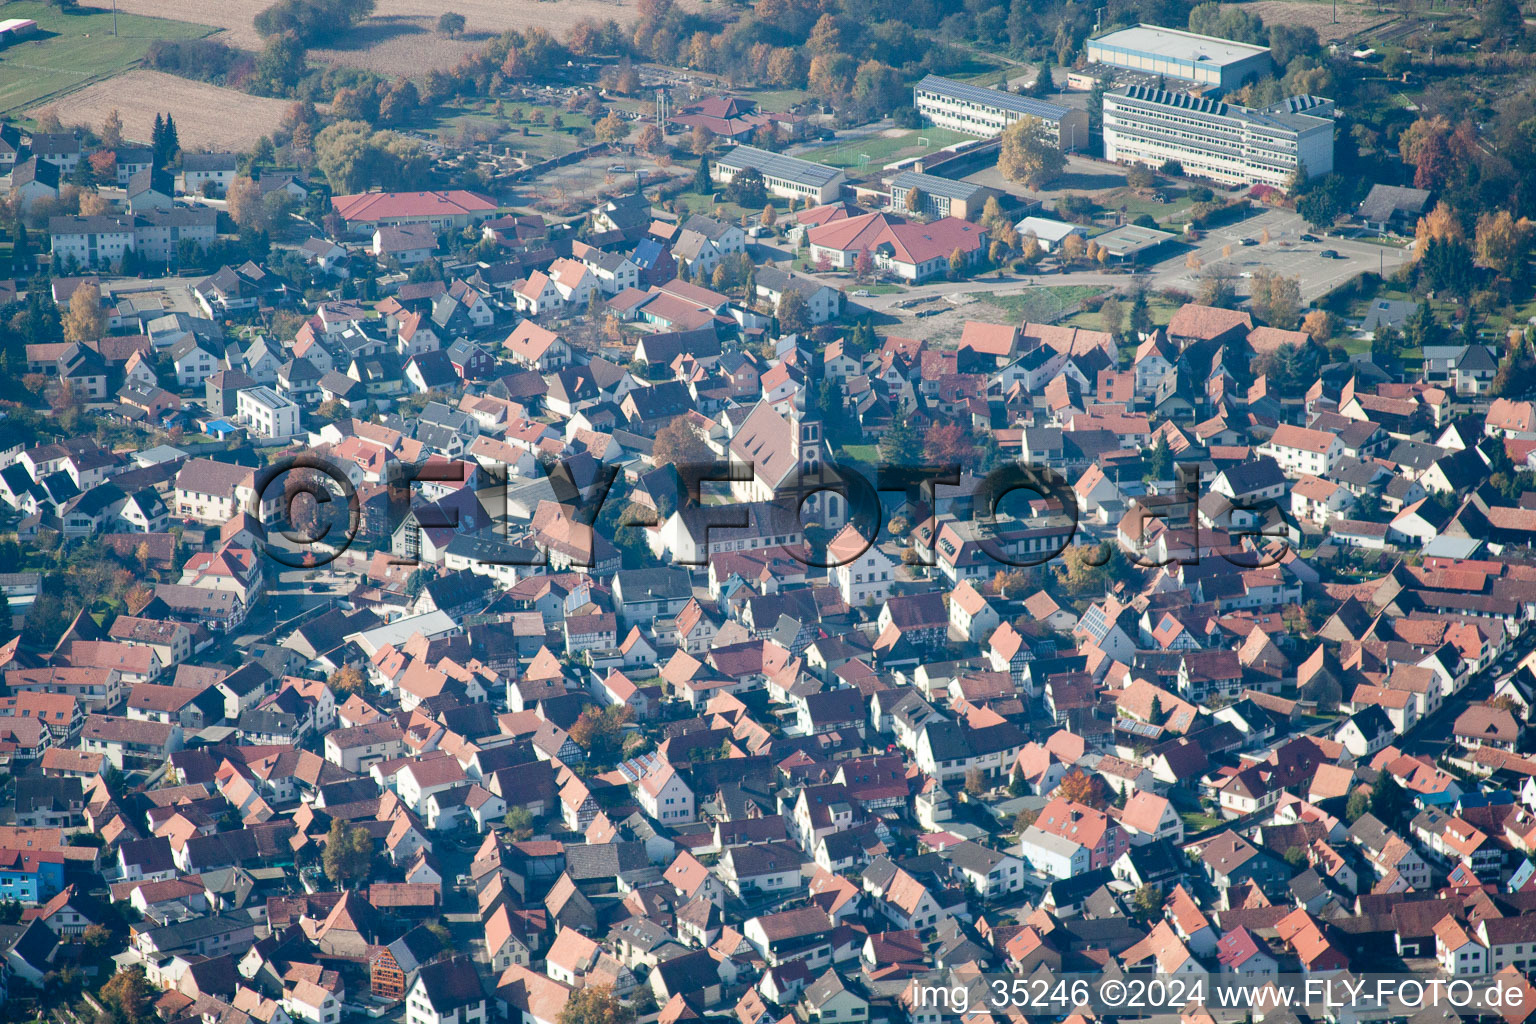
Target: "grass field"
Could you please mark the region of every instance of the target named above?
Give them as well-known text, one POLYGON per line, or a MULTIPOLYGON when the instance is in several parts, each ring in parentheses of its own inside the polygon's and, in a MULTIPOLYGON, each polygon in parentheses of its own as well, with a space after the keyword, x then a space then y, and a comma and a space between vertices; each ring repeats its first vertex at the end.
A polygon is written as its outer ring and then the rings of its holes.
POLYGON ((113 19, 111 12, 88 7, 69 14, 52 5, 34 0, 15 0, 0 5, 0 19, 29 18, 38 22, 39 32, 35 37, 10 45, 0 55, 0 114, 12 114, 22 109, 45 105, 48 101, 135 67, 156 39, 181 40, 204 37, 215 30, 207 25, 132 14, 118 14, 118 35, 112 35, 113 19))
POLYGON ((829 146, 809 150, 794 154, 800 158, 840 168, 857 169, 862 155, 869 157, 865 172, 874 173, 884 165, 905 158, 936 152, 946 146, 969 140, 974 137, 949 129, 930 127, 921 129, 890 129, 878 134, 836 143, 829 146), (929 140, 926 147, 919 144, 920 137, 929 140))
POLYGON ((437 110, 438 137, 445 138, 467 128, 482 131, 497 143, 510 146, 514 151, 525 152, 531 162, 564 155, 580 147, 577 132, 593 125, 590 116, 556 107, 507 101, 503 105, 504 117, 496 118, 493 103, 480 101, 458 101, 437 110), (562 129, 551 128, 552 119, 558 115, 562 129))
POLYGON ((1002 295, 982 293, 975 296, 980 302, 998 308, 1013 322, 1055 323, 1081 303, 1103 292, 1102 288, 1084 285, 1065 285, 1032 289, 1025 293, 1002 295))

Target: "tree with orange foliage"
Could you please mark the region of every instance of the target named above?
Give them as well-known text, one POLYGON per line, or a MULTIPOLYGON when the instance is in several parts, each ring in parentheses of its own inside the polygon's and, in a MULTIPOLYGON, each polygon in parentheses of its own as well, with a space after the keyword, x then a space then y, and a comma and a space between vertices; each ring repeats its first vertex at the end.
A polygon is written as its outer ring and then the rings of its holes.
POLYGON ((1063 778, 1056 792, 1066 799, 1089 806, 1096 806, 1099 800, 1098 788, 1093 778, 1081 769, 1076 769, 1063 778))

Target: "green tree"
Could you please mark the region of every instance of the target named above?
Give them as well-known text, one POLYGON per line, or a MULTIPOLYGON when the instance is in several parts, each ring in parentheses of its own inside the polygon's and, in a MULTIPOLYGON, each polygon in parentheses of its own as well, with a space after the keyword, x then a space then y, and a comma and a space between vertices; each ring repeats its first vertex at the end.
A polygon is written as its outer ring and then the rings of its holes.
POLYGON ((1345 813, 1346 820, 1353 822, 1359 818, 1370 809, 1370 796, 1362 790, 1355 790, 1350 796, 1347 802, 1345 813))
POLYGON ((511 831, 513 840, 521 841, 532 837, 533 832, 534 816, 523 806, 512 806, 503 818, 504 826, 511 831))
POLYGON ((1145 290, 1139 290, 1134 294, 1129 314, 1129 328, 1138 339, 1144 335, 1150 334, 1154 326, 1145 290))
POLYGON ((1404 792, 1393 776, 1383 771, 1371 792, 1370 803, 1370 812, 1377 818, 1391 827, 1396 825, 1408 805, 1404 792))
POLYGON ((916 466, 921 464, 924 451, 924 438, 922 434, 907 416, 899 415, 882 437, 878 445, 881 457, 886 464, 896 466, 916 466))
POLYGON ((1164 894, 1159 887, 1150 884, 1139 887, 1132 896, 1132 903, 1136 910, 1144 917, 1150 919, 1156 917, 1162 910, 1164 903, 1164 894))
POLYGON ((1171 479, 1173 457, 1165 434, 1160 433, 1148 454, 1147 463, 1148 479, 1155 481, 1159 481, 1171 479))
POLYGON ((343 888, 348 888, 368 878, 371 872, 374 849, 372 839, 366 829, 359 827, 350 827, 342 818, 332 819, 322 859, 324 872, 329 880, 343 888))
POLYGON ((466 20, 464 16, 455 12, 445 11, 438 18, 436 27, 439 34, 452 37, 462 34, 466 26, 466 20))

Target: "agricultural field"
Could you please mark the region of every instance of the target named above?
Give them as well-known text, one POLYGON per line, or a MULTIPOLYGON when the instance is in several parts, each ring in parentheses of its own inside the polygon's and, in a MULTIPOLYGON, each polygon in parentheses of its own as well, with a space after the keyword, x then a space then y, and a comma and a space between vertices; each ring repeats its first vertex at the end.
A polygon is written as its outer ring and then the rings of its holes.
POLYGON ((858 172, 863 158, 867 156, 867 165, 862 169, 866 173, 874 173, 887 164, 903 159, 935 152, 954 143, 972 140, 973 136, 945 128, 929 127, 920 129, 887 129, 878 133, 835 143, 829 146, 798 150, 792 154, 800 158, 858 172), (927 146, 921 144, 920 139, 927 139, 927 146))
POLYGON ((149 140, 155 114, 169 112, 176 122, 180 144, 187 149, 242 150, 250 148, 262 135, 272 134, 291 101, 249 96, 239 91, 149 70, 137 69, 91 85, 28 111, 31 116, 44 107, 51 108, 64 124, 99 125, 109 111, 116 109, 123 123, 123 135, 130 139, 149 140), (239 117, 228 116, 230 110, 239 110, 239 117))
POLYGON ((1314 28, 1321 42, 1325 44, 1346 39, 1355 39, 1398 19, 1398 15, 1386 12, 1380 7, 1344 3, 1338 5, 1335 20, 1335 6, 1328 2, 1309 2, 1305 0, 1254 0, 1240 5, 1245 12, 1259 16, 1266 25, 1283 25, 1314 28))
MULTIPOLYGON (((374 15, 353 31, 350 46, 310 51, 313 59, 369 69, 387 75, 419 75, 434 68, 449 69, 464 56, 478 50, 486 40, 509 29, 524 31, 538 27, 562 38, 571 25, 585 17, 631 23, 639 16, 639 0, 452 0, 423 15, 421 3, 410 0, 379 0, 374 15), (436 16, 448 9, 465 16, 466 32, 455 39, 435 33, 436 16)), ((246 50, 259 50, 263 41, 253 28, 253 17, 273 0, 220 0, 212 5, 204 0, 118 0, 118 10, 208 22, 224 30, 220 40, 246 50)), ((110 7, 111 0, 88 0, 92 5, 110 7)))
MULTIPOLYGON (((14 0, 0 5, 0 19, 29 18, 39 23, 38 35, 10 45, 0 54, 0 115, 11 115, 127 71, 139 63, 156 39, 181 40, 205 37, 216 29, 191 19, 208 10, 208 6, 185 5, 189 20, 181 21, 132 13, 119 13, 116 37, 113 33, 112 13, 89 7, 72 13, 36 0, 14 0)), ((160 13, 160 3, 144 3, 145 12, 160 13)))

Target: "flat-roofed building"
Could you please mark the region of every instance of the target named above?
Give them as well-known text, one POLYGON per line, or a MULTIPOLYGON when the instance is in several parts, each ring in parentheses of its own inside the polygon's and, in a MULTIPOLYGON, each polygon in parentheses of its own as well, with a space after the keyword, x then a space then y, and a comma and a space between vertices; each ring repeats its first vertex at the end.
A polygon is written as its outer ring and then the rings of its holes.
POLYGON ((267 439, 287 439, 300 433, 300 406, 265 386, 257 386, 240 390, 237 395, 236 419, 253 434, 267 439))
POLYGON ((728 184, 740 173, 749 169, 757 170, 762 176, 768 193, 795 200, 809 195, 818 203, 828 203, 838 198, 846 175, 839 169, 745 145, 740 145, 716 159, 710 166, 711 177, 719 183, 728 184))
POLYGON ((1140 260, 1145 254, 1178 237, 1172 233, 1133 224, 1126 224, 1094 237, 1093 241, 1114 260, 1123 262, 1140 260))
POLYGON ((1031 115, 1041 120, 1050 136, 1065 150, 1075 150, 1087 145, 1089 136, 1087 111, 928 74, 914 88, 914 105, 921 116, 934 125, 981 137, 998 136, 1009 124, 1031 115))
POLYGON ((1135 27, 1114 31, 1086 42, 1086 57, 1088 62, 1186 81, 1222 90, 1237 88, 1270 72, 1272 61, 1269 48, 1170 28, 1142 24, 1135 27))
POLYGON ((971 221, 980 215, 988 198, 1001 196, 998 191, 972 182, 947 178, 914 171, 902 171, 891 182, 891 205, 894 210, 914 212, 932 218, 955 217, 971 221), (909 208, 909 194, 914 188, 919 192, 918 208, 914 211, 909 208))
POLYGON ((1142 86, 1134 86, 1104 95, 1104 143, 1106 160, 1156 167, 1175 160, 1187 175, 1231 185, 1265 184, 1286 189, 1299 167, 1308 178, 1332 173, 1333 165, 1334 124, 1332 100, 1309 96, 1293 97, 1261 110, 1142 86))

